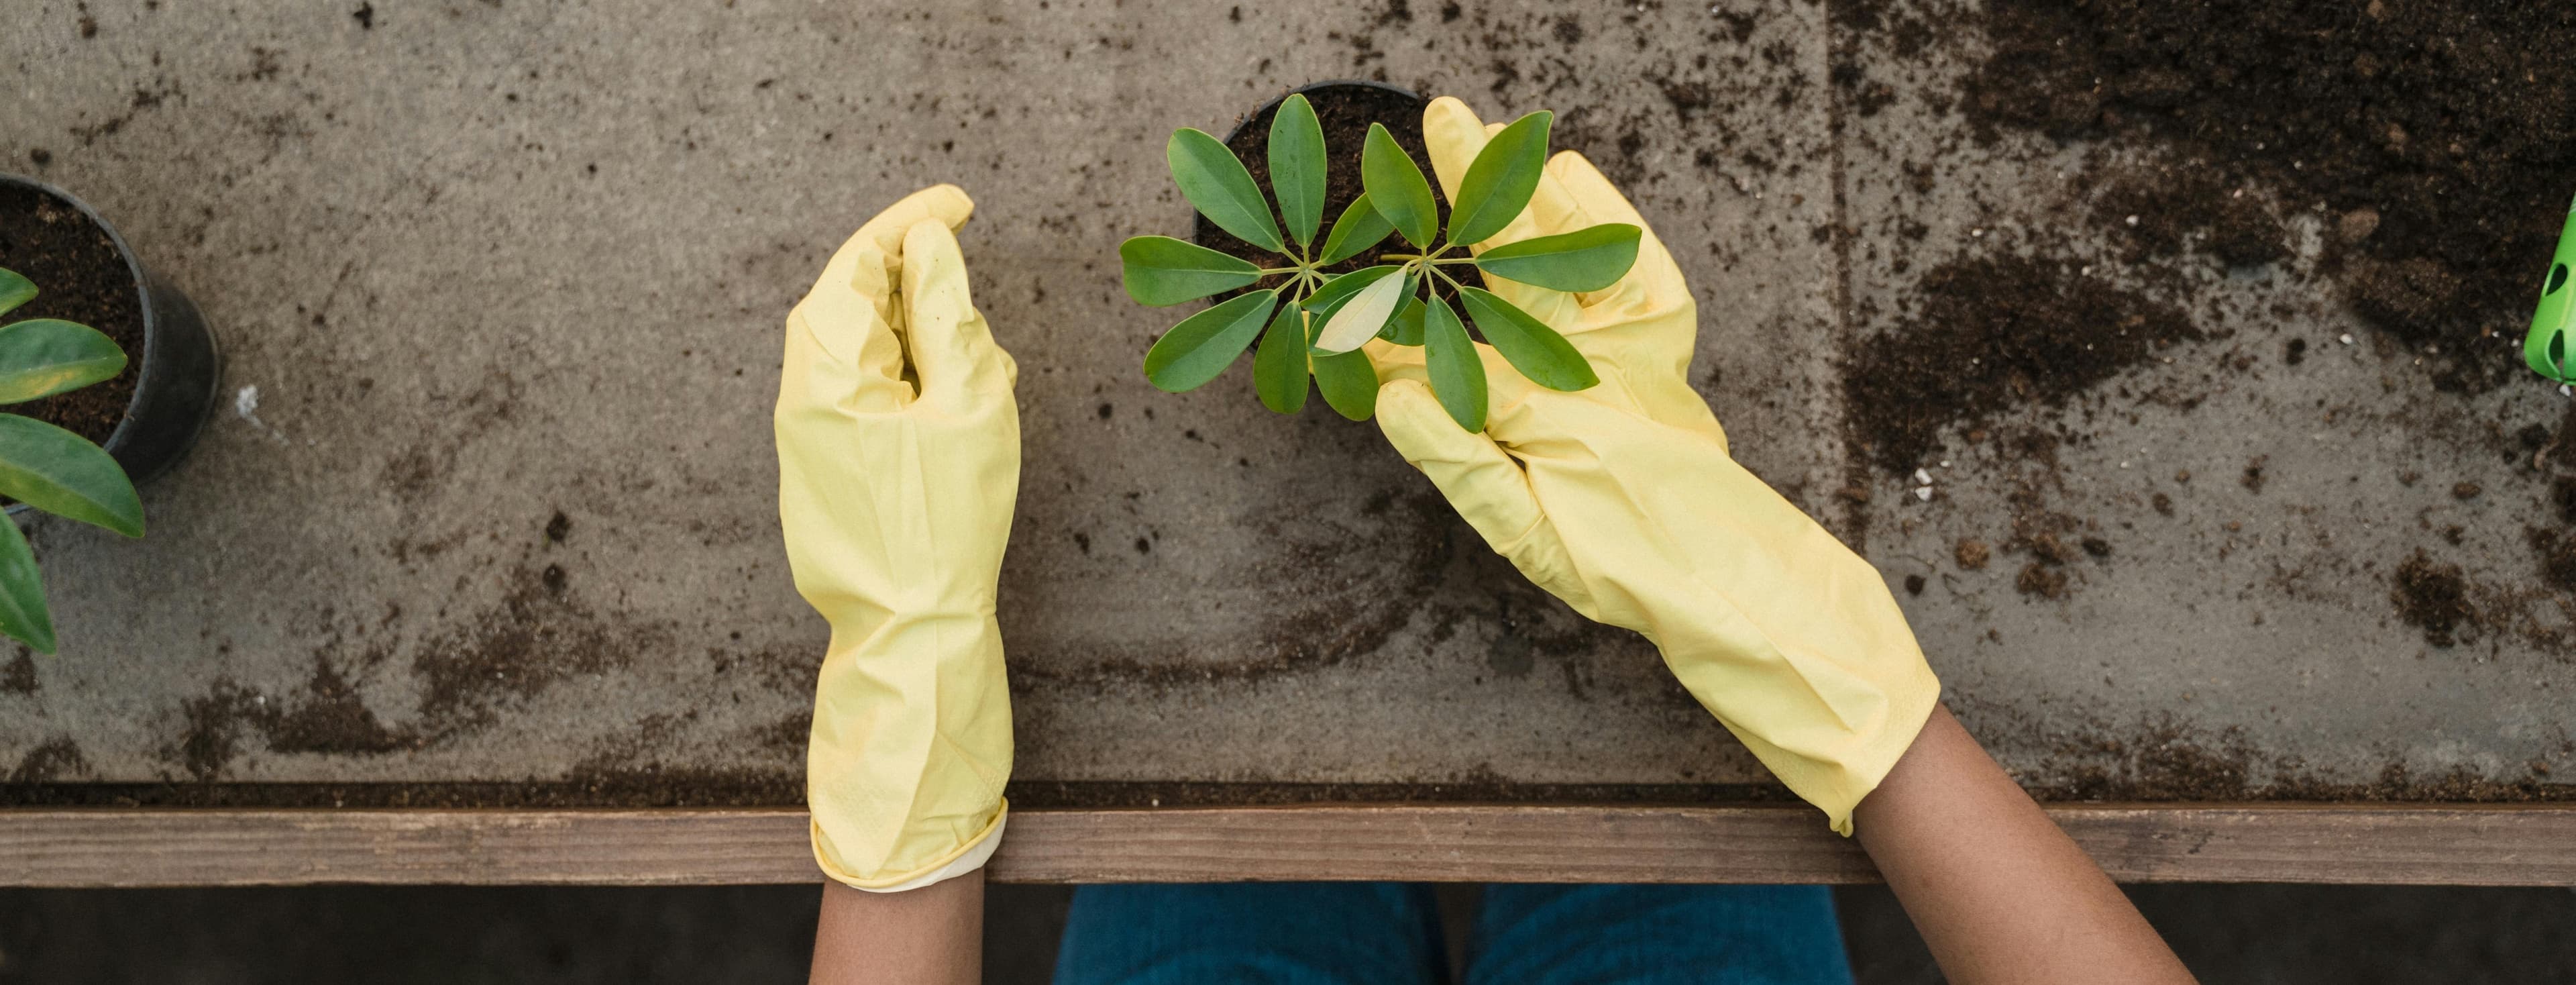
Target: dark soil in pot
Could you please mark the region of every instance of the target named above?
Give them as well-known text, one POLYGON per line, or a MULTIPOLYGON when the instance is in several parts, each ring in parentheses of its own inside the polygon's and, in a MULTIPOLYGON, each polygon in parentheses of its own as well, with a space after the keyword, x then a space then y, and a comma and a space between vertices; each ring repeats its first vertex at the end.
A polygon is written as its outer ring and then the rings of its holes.
POLYGON ((77 390, 5 409, 71 430, 96 443, 105 443, 123 418, 133 397, 145 347, 141 297, 132 272, 114 241, 79 209, 32 188, 0 184, 0 266, 30 278, 40 292, 35 299, 1 317, 0 322, 53 317, 87 325, 107 335, 128 354, 128 368, 111 379, 77 390))
MULTIPOLYGON (((1327 148, 1327 189, 1323 219, 1314 243, 1319 246, 1335 220, 1365 191, 1360 171, 1360 155, 1370 124, 1384 124, 1430 181, 1445 226, 1449 204, 1442 194, 1422 137, 1422 112, 1429 101, 1409 91, 1373 82, 1324 82, 1293 90, 1306 96, 1316 112, 1327 148)), ((1270 188, 1267 149, 1269 128, 1282 95, 1240 120, 1224 140, 1266 193, 1270 188)), ((1193 238, 1198 244, 1267 267, 1290 266, 1289 258, 1236 240, 1202 216, 1196 217, 1193 238)), ((1383 252, 1414 252, 1397 236, 1391 235, 1378 247, 1326 270, 1338 275, 1375 265, 1383 252)), ((1469 264, 1441 268, 1468 286, 1484 286, 1480 274, 1469 264)), ((1252 290, 1274 287, 1282 278, 1275 275, 1256 284, 1252 290)), ((1453 293, 1444 285, 1435 285, 1443 298, 1453 293)))

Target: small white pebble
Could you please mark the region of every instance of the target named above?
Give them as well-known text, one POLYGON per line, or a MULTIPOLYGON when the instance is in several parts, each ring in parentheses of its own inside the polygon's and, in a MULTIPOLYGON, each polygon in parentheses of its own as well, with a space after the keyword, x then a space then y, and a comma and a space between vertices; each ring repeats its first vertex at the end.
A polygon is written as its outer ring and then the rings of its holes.
POLYGON ((2088 276, 2092 273, 2092 267, 2088 265, 2081 267, 2080 272, 2081 275, 2088 276))
POLYGON ((262 695, 254 695, 254 701, 255 705, 265 705, 265 697, 263 693, 262 695))
MULTIPOLYGON (((2121 469, 2127 469, 2131 467, 2131 462, 2124 460, 2117 465, 2121 469)), ((1289 341, 1293 342, 1293 338, 1289 341)))
POLYGON ((1915 490, 1919 500, 1928 502, 1933 497, 1934 491, 1932 487, 1928 486, 1923 486, 1915 490))
POLYGON ((1985 231, 1981 228, 1972 228, 1971 232, 1972 238, 1981 238, 1985 231))
POLYGON ((2137 226, 2140 220, 2140 216, 2136 215, 2128 215, 2125 220, 2126 225, 2133 227, 2137 226))
POLYGON ((2346 345, 2351 345, 2355 344, 2355 339, 2351 334, 2346 333, 2339 336, 2339 342, 2346 345))
POLYGON ((2240 188, 2234 191, 2231 196, 2233 198, 2237 198, 2241 199, 2244 193, 2243 189, 2240 188))
POLYGON ((1943 460, 1939 462, 1939 466, 1945 469, 1952 467, 1952 461, 1948 460, 1943 460))
POLYGON ((1928 485, 1932 482, 1932 478, 1926 470, 1919 468, 1913 473, 1918 485, 1928 485))

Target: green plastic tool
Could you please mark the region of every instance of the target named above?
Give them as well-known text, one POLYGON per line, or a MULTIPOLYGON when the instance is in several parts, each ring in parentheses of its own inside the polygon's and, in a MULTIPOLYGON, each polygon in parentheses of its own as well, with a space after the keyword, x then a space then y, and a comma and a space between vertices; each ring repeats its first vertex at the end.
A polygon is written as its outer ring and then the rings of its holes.
POLYGON ((2576 204, 2571 204, 2571 209, 2543 286, 2543 292, 2524 344, 2526 363, 2537 373, 2559 384, 2576 383, 2570 372, 2571 348, 2576 348, 2576 341, 2568 337, 2576 332, 2576 286, 2570 286, 2571 266, 2576 266, 2576 204))

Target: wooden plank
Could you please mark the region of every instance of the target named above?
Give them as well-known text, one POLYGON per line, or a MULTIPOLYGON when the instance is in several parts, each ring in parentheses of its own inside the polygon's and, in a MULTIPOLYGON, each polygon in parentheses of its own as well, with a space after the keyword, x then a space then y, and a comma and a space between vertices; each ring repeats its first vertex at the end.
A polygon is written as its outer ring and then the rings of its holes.
MULTIPOLYGON (((1809 811, 1792 807, 1310 805, 1289 807, 1138 810, 1031 810, 1017 813, 989 872, 999 882, 1059 882, 1385 879, 1432 881, 1867 882, 1878 876, 1854 845, 1829 834, 1809 811)), ((747 884, 815 881, 802 810, 443 810, 21 809, 0 811, 0 885, 57 887, 351 883, 424 884, 747 884)), ((2275 881, 2412 884, 2576 885, 2576 806, 2058 805, 2049 813, 2124 882, 2275 881)))

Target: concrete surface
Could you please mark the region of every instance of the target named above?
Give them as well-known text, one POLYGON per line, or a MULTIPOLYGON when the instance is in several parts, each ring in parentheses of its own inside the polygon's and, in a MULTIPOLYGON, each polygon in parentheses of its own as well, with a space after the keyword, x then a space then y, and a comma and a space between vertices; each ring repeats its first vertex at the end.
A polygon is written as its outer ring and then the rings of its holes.
MULTIPOLYGON (((1930 589, 1903 599, 1955 705, 2025 781, 2117 796, 2234 789, 2281 779, 2433 793, 2435 781, 2522 782, 2567 759, 2571 663, 2528 632, 2433 649, 2389 605, 2388 570, 2451 523, 2464 532, 2443 554, 2496 594, 2535 580, 2520 539, 2543 491, 2496 443, 2566 407, 2540 386, 2448 397, 2336 307, 2308 252, 2277 270, 2201 277, 2174 290, 2217 331, 2062 407, 1996 423, 2074 431, 2047 507, 2109 532, 2113 557, 2078 561, 2065 600, 2016 593, 2012 558, 1973 572, 1943 562, 1958 538, 2006 538, 2017 466, 1962 453, 1927 500, 1863 466, 1845 439, 1837 360, 1898 323, 1914 278, 1937 261, 2066 226, 2080 191, 2055 177, 2072 156, 2157 150, 1970 143, 1938 100, 1974 47, 1898 55, 1831 25, 1823 6, 1779 0, 1573 8, 1535 2, 1296 5, 1078 2, 948 5, 742 3, 667 8, 493 1, 199 4, 41 0, 0 43, 0 159, 85 195, 206 311, 255 410, 221 414, 190 461, 144 492, 152 536, 131 544, 51 520, 34 525, 65 646, 0 691, 0 764, 21 781, 552 781, 675 777, 792 791, 822 625, 792 593, 777 538, 769 425, 781 317, 840 238, 887 201, 931 181, 959 181, 981 204, 963 239, 981 304, 1021 365, 1026 467, 1003 598, 1025 780, 1656 784, 1757 781, 1759 768, 1686 698, 1639 639, 1588 627, 1490 555, 1367 425, 1262 412, 1241 372, 1185 397, 1153 391, 1135 366, 1166 317, 1122 298, 1113 249, 1125 235, 1187 228, 1158 149, 1172 126, 1218 127, 1290 85, 1357 75, 1463 96, 1491 116, 1555 107, 1561 135, 1628 187, 1702 296, 1701 382, 1749 465, 1861 544, 1893 581, 1924 574, 1930 589), (2296 334, 2318 346, 2304 367, 2211 376, 2207 367, 2296 334), (1828 71, 1857 58, 1896 98, 1864 115, 1828 71), (2124 396, 2163 388, 2201 395, 2192 412, 2124 396), (2264 455, 2270 483, 2258 493, 2233 477, 2264 455), (2181 504, 2171 518, 2140 509, 2159 490, 2181 504), (1907 190, 1928 161, 1936 192, 1907 190)), ((2525 622, 2563 626, 2554 597, 2522 593, 2525 622)))
MULTIPOLYGON (((470 983, 801 982, 811 944, 818 892, 812 886, 663 889, 346 887, 116 891, 0 891, 0 984, 76 981, 240 985, 334 981, 470 983)), ((2175 885, 2133 888, 2131 896, 2207 985, 2352 985, 2419 982, 2512 983, 2563 981, 2576 972, 2576 952, 2563 930, 2576 915, 2576 894, 2556 889, 2175 885)), ((1066 886, 993 886, 987 890, 984 981, 993 985, 1042 985, 1048 980, 1071 894, 1066 886)), ((1836 890, 1849 956, 1859 985, 1935 985, 1943 980, 1890 894, 1877 886, 1836 890)), ((1478 887, 1442 886, 1442 917, 1458 939, 1472 922, 1478 887)))

